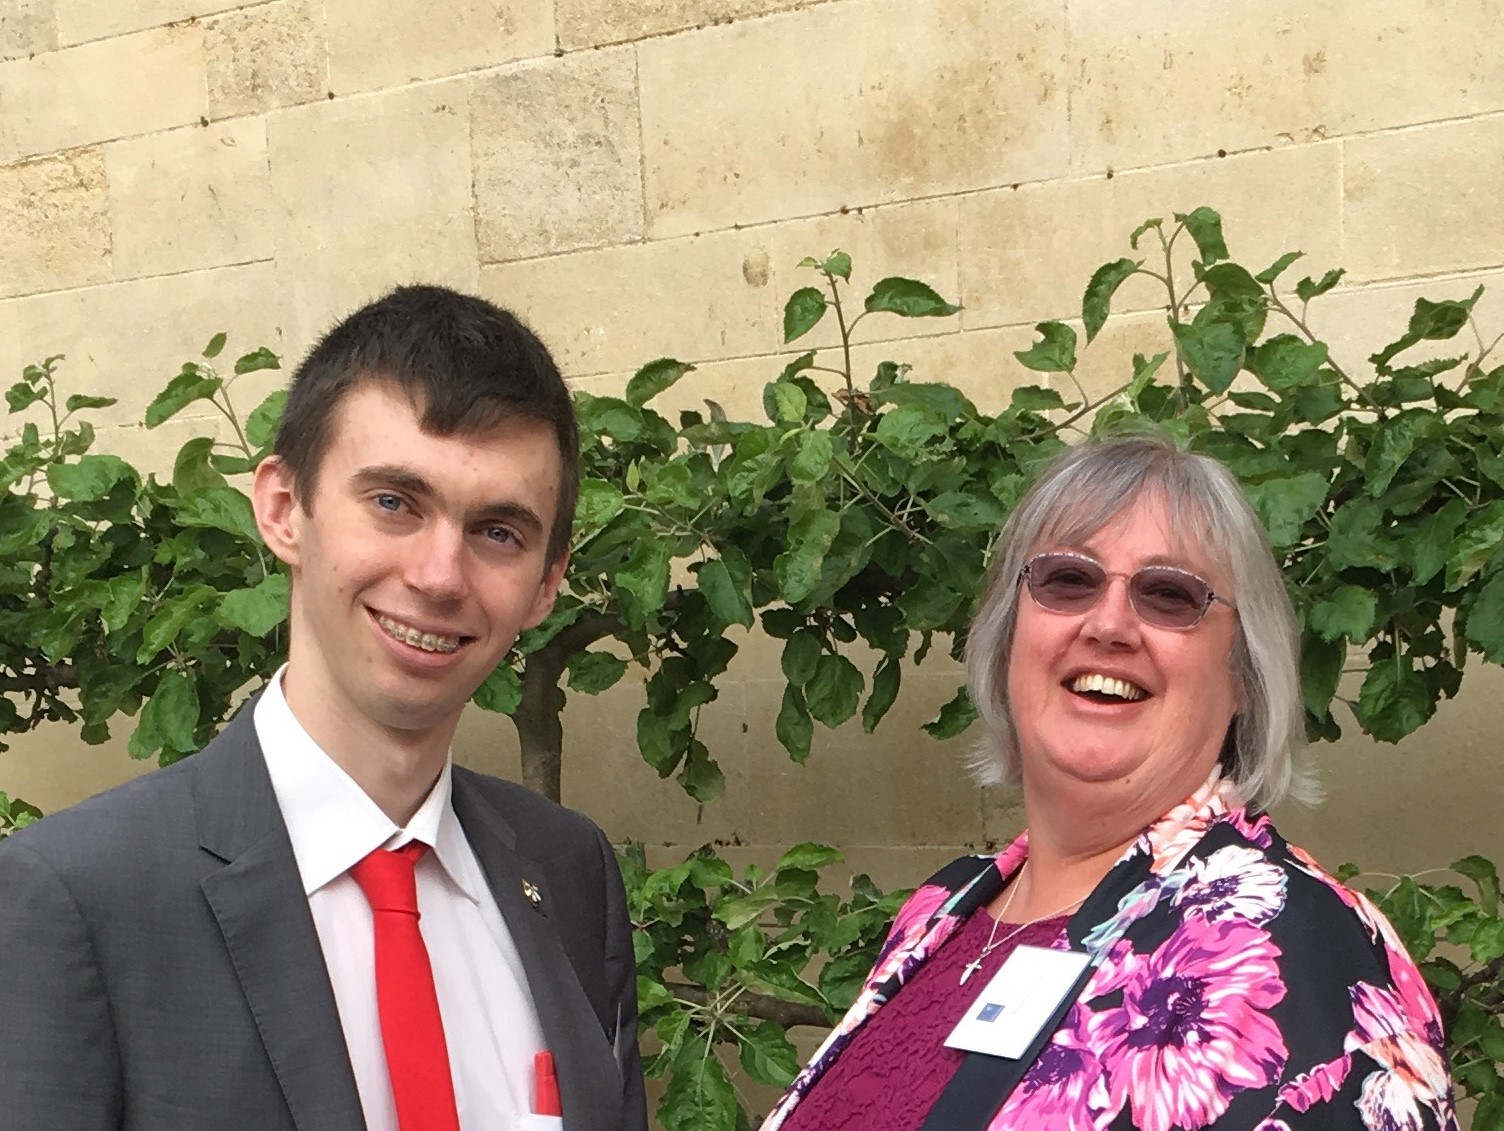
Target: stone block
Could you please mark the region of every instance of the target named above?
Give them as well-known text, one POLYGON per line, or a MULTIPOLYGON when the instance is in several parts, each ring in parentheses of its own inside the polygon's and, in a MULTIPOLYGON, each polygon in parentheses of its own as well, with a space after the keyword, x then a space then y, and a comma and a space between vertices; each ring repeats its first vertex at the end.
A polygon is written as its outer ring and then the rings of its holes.
POLYGON ((724 23, 814 5, 825 0, 554 0, 559 43, 565 50, 614 43, 631 42, 666 33, 724 23))
POLYGON ((640 141, 635 59, 630 47, 568 56, 515 68, 478 81, 471 99, 476 219, 481 258, 489 263, 638 240, 643 232, 640 141))
POLYGON ((1345 263, 1355 280, 1385 278, 1495 266, 1504 260, 1504 117, 1491 117, 1351 140, 1345 143, 1344 200, 1345 263))
POLYGON ((108 174, 116 277, 125 278, 246 262, 271 257, 273 241, 265 120, 258 118, 216 124, 206 129, 197 125, 109 145, 104 149, 108 174))
POLYGON ((55 0, 10 0, 4 10, 0 10, 0 60, 22 57, 55 50, 58 46, 58 34, 55 10, 55 0))
POLYGON ((255 0, 131 0, 127 3, 100 3, 96 0, 51 0, 55 5, 59 41, 65 46, 112 37, 176 22, 189 20, 258 2, 255 0))
POLYGON ((1359 9, 1346 4, 1309 5, 1298 0, 1278 0, 1256 5, 1227 1, 1191 6, 1160 0, 1135 4, 1126 30, 1123 6, 1113 0, 1073 0, 1067 10, 1071 57, 1072 163, 1076 170, 1122 169, 1266 146, 1286 144, 1504 109, 1504 71, 1497 59, 1498 8, 1492 0, 1378 0, 1359 9))
POLYGON ((81 286, 108 280, 111 270, 111 244, 104 156, 95 147, 0 167, 0 245, 6 249, 6 270, 0 274, 0 298, 81 286))
POLYGON ((296 105, 324 98, 328 90, 326 49, 323 31, 323 20, 311 0, 282 0, 225 15, 205 24, 210 116, 217 119, 296 105))
POLYGON ((478 280, 471 200, 467 87, 459 80, 351 100, 318 103, 273 114, 267 124, 275 223, 277 287, 290 350, 298 356, 337 319, 399 283, 431 281, 474 292, 478 280))
POLYGON ((766 232, 735 232, 586 251, 481 268, 481 288, 485 296, 519 313, 549 346, 562 369, 572 377, 634 370, 652 359, 669 356, 691 361, 764 352, 776 346, 781 335, 770 292, 766 232))
MULTIPOLYGON (((275 314, 276 288, 271 264, 254 264, 111 284, 0 301, 0 375, 18 375, 24 366, 52 354, 65 354, 58 376, 60 390, 117 397, 121 403, 94 418, 100 428, 111 423, 133 426, 142 420, 145 408, 187 360, 198 358, 205 343, 219 330, 231 334, 225 355, 233 357, 262 345, 285 356, 283 337, 275 314)), ((235 404, 247 414, 269 389, 286 380, 286 374, 273 371, 249 375, 235 388, 235 404)))
POLYGON ((126 752, 126 743, 136 721, 126 716, 117 716, 110 741, 97 747, 83 744, 75 727, 53 722, 25 734, 5 736, 10 749, 0 753, 0 791, 35 804, 46 813, 55 812, 156 768, 156 763, 135 761, 126 752))
POLYGON ((664 236, 908 199, 1061 175, 1067 167, 1069 143, 1063 82, 1065 39, 1058 6, 1039 1, 961 0, 946 4, 916 5, 898 0, 856 0, 639 44, 647 202, 651 234, 664 236))
POLYGON ((178 26, 149 31, 0 63, 0 104, 6 108, 0 119, 0 162, 164 129, 199 120, 206 110, 202 28, 178 26))
POLYGON ((338 94, 400 86, 414 81, 442 77, 554 52, 555 45, 552 0, 447 0, 439 10, 425 0, 388 0, 380 5, 361 0, 325 0, 329 45, 330 87, 338 94))
MULTIPOLYGON (((1303 250, 1307 256, 1290 269, 1290 282, 1308 272, 1320 273, 1341 261, 1343 224, 1340 199, 1341 157, 1337 144, 1321 144, 1097 178, 998 189, 961 199, 959 233, 962 260, 961 319, 967 328, 1033 324, 1046 319, 1080 318, 1082 293, 1096 268, 1121 256, 1145 261, 1146 268, 1164 273, 1164 257, 1156 234, 1146 233, 1135 252, 1128 235, 1146 218, 1163 217, 1169 230, 1174 214, 1207 204, 1222 213, 1224 233, 1233 258, 1257 273, 1286 251, 1303 250)), ((1166 305, 1164 285, 1141 275, 1125 282, 1111 304, 1114 312, 1132 312, 1166 305)), ((1196 247, 1183 235, 1176 243, 1176 263, 1183 290, 1196 247)))

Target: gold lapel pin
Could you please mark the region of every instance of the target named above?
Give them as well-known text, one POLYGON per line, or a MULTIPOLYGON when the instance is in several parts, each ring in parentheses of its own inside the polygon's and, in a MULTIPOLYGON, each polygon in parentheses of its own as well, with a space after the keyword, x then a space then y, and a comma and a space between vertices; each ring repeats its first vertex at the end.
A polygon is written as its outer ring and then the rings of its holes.
POLYGON ((538 887, 531 881, 525 879, 521 882, 524 895, 536 909, 541 907, 542 899, 542 895, 538 887))

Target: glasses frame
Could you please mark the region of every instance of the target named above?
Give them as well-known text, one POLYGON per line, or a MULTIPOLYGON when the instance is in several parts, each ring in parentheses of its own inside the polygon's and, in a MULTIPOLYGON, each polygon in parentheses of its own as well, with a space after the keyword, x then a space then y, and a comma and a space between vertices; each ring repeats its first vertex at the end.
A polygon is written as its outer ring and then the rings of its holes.
POLYGON ((1236 606, 1215 591, 1206 580, 1193 572, 1175 566, 1161 565, 1146 566, 1129 573, 1107 570, 1103 564, 1088 555, 1070 551, 1049 551, 1034 555, 1025 562, 1019 572, 1018 578, 1034 603, 1044 611, 1060 615, 1080 615, 1094 609, 1106 594, 1108 586, 1105 582, 1094 601, 1080 609, 1068 610, 1053 608, 1041 600, 1034 587, 1033 568, 1040 560, 1066 558, 1090 564, 1102 573, 1106 583, 1117 577, 1125 580, 1130 605, 1141 621, 1160 629, 1181 632, 1192 630, 1200 624, 1213 603, 1220 603, 1236 614, 1236 606), (1148 615, 1140 608, 1132 580, 1146 571, 1166 572, 1180 575, 1196 582, 1204 588, 1207 595, 1194 620, 1185 625, 1166 624, 1148 615))

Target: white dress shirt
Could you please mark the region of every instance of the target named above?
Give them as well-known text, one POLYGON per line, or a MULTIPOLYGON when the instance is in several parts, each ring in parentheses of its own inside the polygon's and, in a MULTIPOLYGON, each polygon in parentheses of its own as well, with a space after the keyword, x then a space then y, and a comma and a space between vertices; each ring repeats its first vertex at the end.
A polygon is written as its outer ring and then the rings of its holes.
POLYGON ((368 1131, 399 1131, 380 1027, 375 980, 373 918, 365 895, 347 870, 376 848, 394 849, 414 839, 431 846, 416 865, 420 926, 430 957, 445 1034, 461 1127, 469 1131, 532 1125, 534 1054, 546 1048, 518 952, 451 804, 451 763, 405 829, 399 828, 309 736, 286 704, 279 670, 254 708, 254 722, 271 781, 285 822, 328 969, 368 1131))

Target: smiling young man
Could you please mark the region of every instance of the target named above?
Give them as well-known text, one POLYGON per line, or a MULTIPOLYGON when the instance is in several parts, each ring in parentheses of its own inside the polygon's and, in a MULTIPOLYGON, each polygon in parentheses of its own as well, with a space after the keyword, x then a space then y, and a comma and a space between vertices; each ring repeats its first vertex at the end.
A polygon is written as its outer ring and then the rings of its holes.
POLYGON ((321 341, 296 373, 274 453, 256 471, 253 499, 261 534, 292 575, 288 661, 248 709, 196 757, 49 818, 0 847, 0 996, 8 1021, 0 1045, 0 1089, 19 1125, 39 1127, 336 1131, 613 1131, 645 1128, 631 939, 620 878, 608 842, 590 822, 515 785, 452 766, 449 749, 462 708, 519 636, 549 614, 565 568, 577 483, 578 436, 567 390, 545 348, 514 317, 486 302, 435 287, 404 287, 352 315, 321 341))

